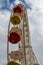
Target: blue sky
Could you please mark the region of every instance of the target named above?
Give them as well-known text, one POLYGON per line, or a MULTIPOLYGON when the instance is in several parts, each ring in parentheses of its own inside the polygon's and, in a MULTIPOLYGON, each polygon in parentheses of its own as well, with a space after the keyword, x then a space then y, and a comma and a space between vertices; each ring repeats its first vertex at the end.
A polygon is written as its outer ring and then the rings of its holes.
MULTIPOLYGON (((29 24, 30 28, 30 32, 31 44, 36 55, 41 65, 43 65, 43 59, 42 61, 43 57, 43 0, 27 0, 29 1, 25 0, 0 0, 0 65, 4 65, 6 62, 6 50, 7 42, 6 44, 7 40, 7 30, 10 17, 11 11, 14 5, 15 5, 20 2, 21 2, 26 6, 28 15, 29 24)), ((15 47, 16 49, 16 46, 15 47)))

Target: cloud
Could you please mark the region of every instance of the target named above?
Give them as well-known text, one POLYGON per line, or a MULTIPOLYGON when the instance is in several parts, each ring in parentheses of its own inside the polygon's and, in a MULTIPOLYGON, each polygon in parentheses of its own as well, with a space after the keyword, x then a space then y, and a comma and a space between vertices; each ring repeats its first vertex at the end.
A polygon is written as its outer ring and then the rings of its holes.
POLYGON ((3 65, 7 59, 6 60, 7 56, 6 58, 7 53, 6 55, 7 51, 6 53, 7 47, 7 29, 9 21, 10 13, 10 12, 5 10, 1 10, 0 13, 0 53, 1 51, 0 56, 0 65, 3 65))
POLYGON ((32 6, 31 5, 32 9, 34 9, 38 10, 43 11, 43 0, 27 0, 29 1, 26 0, 24 1, 28 4, 29 2, 32 6))
POLYGON ((9 22, 10 12, 8 11, 3 10, 1 11, 0 12, 0 30, 2 30, 3 34, 7 29, 6 30, 7 27, 9 22))

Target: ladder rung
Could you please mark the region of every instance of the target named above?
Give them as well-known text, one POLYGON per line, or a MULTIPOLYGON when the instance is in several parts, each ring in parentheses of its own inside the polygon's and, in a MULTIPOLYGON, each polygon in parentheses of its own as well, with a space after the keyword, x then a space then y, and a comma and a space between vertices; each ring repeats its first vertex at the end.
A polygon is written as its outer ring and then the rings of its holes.
POLYGON ((33 48, 29 45, 26 45, 25 48, 29 48, 27 47, 33 48))

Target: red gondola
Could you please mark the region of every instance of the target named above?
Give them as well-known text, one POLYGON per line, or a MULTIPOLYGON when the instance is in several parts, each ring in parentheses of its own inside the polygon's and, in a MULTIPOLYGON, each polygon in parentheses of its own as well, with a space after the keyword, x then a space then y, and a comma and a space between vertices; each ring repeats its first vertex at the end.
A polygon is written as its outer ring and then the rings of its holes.
POLYGON ((21 36, 16 32, 11 32, 9 38, 8 36, 8 41, 12 43, 12 44, 16 44, 21 40, 21 36))
POLYGON ((13 9, 14 13, 22 13, 22 9, 18 6, 13 9))

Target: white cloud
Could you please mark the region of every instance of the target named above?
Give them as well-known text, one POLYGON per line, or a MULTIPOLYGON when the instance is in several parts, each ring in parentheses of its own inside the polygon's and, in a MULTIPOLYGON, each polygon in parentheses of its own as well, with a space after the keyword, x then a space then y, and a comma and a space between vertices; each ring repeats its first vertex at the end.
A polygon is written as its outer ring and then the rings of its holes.
POLYGON ((5 10, 1 10, 0 13, 0 31, 1 33, 0 34, 5 35, 6 30, 7 32, 7 27, 9 22, 10 12, 5 10))
POLYGON ((28 5, 29 2, 32 6, 31 5, 32 9, 41 10, 42 12, 43 8, 43 0, 27 0, 29 1, 25 0, 25 1, 28 5))
POLYGON ((10 12, 5 10, 1 10, 0 13, 0 52, 1 50, 0 57, 0 65, 6 64, 5 63, 6 59, 7 61, 6 57, 7 53, 6 55, 7 51, 6 53, 7 49, 7 46, 6 48, 7 44, 7 29, 9 20, 10 12))
POLYGON ((16 0, 14 1, 16 5, 20 3, 20 1, 18 0, 16 0))

